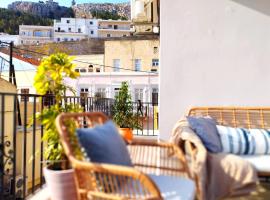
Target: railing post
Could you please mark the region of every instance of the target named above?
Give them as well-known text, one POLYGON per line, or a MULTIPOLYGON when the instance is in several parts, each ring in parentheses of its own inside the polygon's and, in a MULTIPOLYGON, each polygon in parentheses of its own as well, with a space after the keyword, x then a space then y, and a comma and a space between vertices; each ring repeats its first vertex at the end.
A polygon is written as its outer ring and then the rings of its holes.
POLYGON ((4 145, 4 141, 5 121, 5 95, 2 94, 0 95, 1 99, 1 126, 0 130, 1 135, 0 150, 0 199, 4 199, 4 167, 4 152, 5 150, 4 145))

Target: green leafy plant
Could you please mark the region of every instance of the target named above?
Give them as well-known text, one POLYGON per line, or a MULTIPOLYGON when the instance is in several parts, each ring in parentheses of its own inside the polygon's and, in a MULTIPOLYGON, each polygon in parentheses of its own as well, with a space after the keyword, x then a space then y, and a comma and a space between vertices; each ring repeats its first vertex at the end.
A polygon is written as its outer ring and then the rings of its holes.
MULTIPOLYGON (((73 58, 61 53, 57 53, 50 56, 42 60, 34 79, 34 86, 38 94, 45 95, 49 93, 53 94, 53 98, 55 98, 55 104, 45 108, 42 112, 36 115, 36 118, 41 122, 44 127, 44 134, 43 139, 47 144, 44 154, 46 161, 50 163, 51 168, 56 169, 61 169, 66 168, 66 159, 55 124, 55 120, 58 115, 63 112, 81 112, 82 110, 80 106, 71 104, 64 103, 64 96, 67 90, 70 90, 74 92, 72 89, 64 84, 64 78, 70 78, 74 79, 78 77, 79 73, 74 70, 75 65, 71 63, 73 58)), ((75 152, 80 152, 76 144, 78 144, 74 133, 76 128, 74 122, 68 122, 68 126, 70 135, 71 142, 74 146, 75 152)))
POLYGON ((142 129, 142 127, 138 119, 139 115, 138 114, 134 114, 133 109, 133 105, 131 100, 131 96, 129 92, 129 87, 127 82, 122 82, 121 87, 118 94, 115 99, 115 102, 113 108, 113 114, 114 112, 113 118, 114 122, 121 128, 127 128, 138 129, 142 129))

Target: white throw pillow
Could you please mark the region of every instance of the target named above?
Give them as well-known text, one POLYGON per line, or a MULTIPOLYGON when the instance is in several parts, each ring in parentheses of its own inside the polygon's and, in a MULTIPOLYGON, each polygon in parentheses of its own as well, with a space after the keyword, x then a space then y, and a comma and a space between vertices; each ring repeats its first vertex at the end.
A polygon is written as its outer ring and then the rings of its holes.
POLYGON ((243 154, 247 155, 266 154, 270 154, 270 130, 262 129, 252 129, 236 128, 225 126, 223 126, 217 125, 218 134, 219 134, 223 150, 221 151, 224 153, 243 154))

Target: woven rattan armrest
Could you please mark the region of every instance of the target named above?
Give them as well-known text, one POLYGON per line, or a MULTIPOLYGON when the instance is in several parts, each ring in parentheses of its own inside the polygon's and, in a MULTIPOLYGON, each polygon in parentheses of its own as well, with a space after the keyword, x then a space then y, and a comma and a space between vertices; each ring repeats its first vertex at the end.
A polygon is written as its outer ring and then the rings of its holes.
POLYGON ((146 173, 160 174, 165 175, 176 175, 182 176, 184 175, 190 178, 190 174, 185 156, 180 148, 175 145, 171 143, 161 142, 156 141, 138 140, 134 140, 128 147, 131 157, 134 166, 146 173))
MULTIPOLYGON (((81 196, 85 196, 90 194, 93 198, 94 197, 109 199, 124 199, 124 195, 121 195, 122 189, 124 187, 128 189, 129 196, 135 196, 140 194, 142 199, 161 199, 161 195, 155 183, 145 174, 134 168, 130 167, 116 165, 95 163, 79 161, 79 160, 72 158, 70 160, 74 169, 79 172, 79 176, 80 175, 84 174, 85 183, 78 183, 82 186, 89 183, 88 187, 84 187, 84 189, 79 189, 81 196), (86 174, 90 175, 88 180, 86 180, 87 176, 85 176, 86 174), (98 187, 94 185, 98 183, 98 187), (106 191, 106 193, 103 192, 106 191)), ((79 180, 82 181, 83 179, 79 180)))

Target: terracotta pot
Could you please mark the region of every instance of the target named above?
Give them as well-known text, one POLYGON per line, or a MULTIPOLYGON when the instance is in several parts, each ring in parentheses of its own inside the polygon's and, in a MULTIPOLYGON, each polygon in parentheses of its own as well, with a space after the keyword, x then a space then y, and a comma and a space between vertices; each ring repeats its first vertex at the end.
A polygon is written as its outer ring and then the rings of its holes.
POLYGON ((51 200, 77 200, 78 198, 76 190, 75 178, 74 177, 74 171, 73 169, 63 170, 53 170, 46 168, 43 169, 46 182, 46 184, 50 193, 51 200))
POLYGON ((132 141, 133 137, 133 133, 131 128, 119 128, 119 132, 126 141, 130 143, 132 141))

